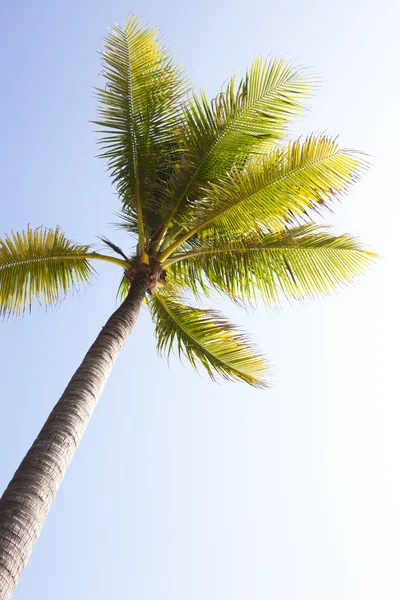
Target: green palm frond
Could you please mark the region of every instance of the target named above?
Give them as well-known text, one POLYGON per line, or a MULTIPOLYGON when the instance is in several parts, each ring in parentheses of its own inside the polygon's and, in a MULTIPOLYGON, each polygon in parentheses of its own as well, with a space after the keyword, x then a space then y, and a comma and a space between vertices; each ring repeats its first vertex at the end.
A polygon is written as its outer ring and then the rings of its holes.
POLYGON ((192 203, 192 218, 187 227, 188 231, 161 254, 163 261, 183 243, 195 235, 213 235, 229 237, 240 233, 245 235, 257 228, 273 231, 280 231, 300 219, 307 220, 307 210, 318 210, 327 205, 328 201, 346 192, 351 184, 357 179, 360 171, 365 167, 365 163, 351 151, 340 149, 336 140, 320 135, 311 135, 305 142, 297 141, 284 148, 279 148, 262 157, 251 161, 243 171, 235 170, 225 179, 204 189, 203 199, 192 203))
POLYGON ((219 95, 210 103, 204 93, 199 96, 194 94, 185 106, 184 117, 185 152, 182 157, 170 194, 171 202, 165 206, 169 212, 169 222, 171 222, 171 212, 177 218, 180 212, 185 212, 188 200, 196 198, 200 187, 223 176, 235 166, 240 168, 251 155, 264 154, 276 145, 286 132, 288 122, 301 113, 304 107, 304 99, 311 87, 311 81, 303 71, 282 59, 268 59, 256 58, 237 87, 234 75, 219 95))
POLYGON ((168 356, 175 349, 180 357, 185 356, 196 370, 199 364, 204 367, 211 378, 215 379, 217 375, 230 380, 240 379, 256 387, 263 387, 265 384, 263 379, 266 369, 265 361, 249 343, 245 335, 236 331, 234 326, 216 311, 202 310, 185 305, 178 296, 168 294, 164 292, 158 292, 149 298, 150 311, 156 326, 156 333, 158 350, 168 356))
POLYGON ((4 316, 13 315, 20 316, 29 306, 30 310, 34 298, 46 305, 55 305, 70 291, 76 286, 89 281, 94 271, 87 260, 94 255, 88 253, 89 246, 74 244, 66 238, 59 228, 53 230, 41 228, 33 230, 29 225, 25 231, 11 234, 0 241, 0 314, 4 316))
POLYGON ((255 302, 259 293, 266 304, 276 304, 282 296, 291 299, 316 296, 329 293, 341 286, 350 282, 371 264, 375 257, 374 253, 363 248, 359 241, 347 235, 334 236, 328 228, 313 224, 309 224, 283 233, 267 234, 256 232, 244 238, 234 238, 229 241, 206 245, 199 243, 198 249, 190 252, 183 253, 170 261, 169 269, 176 276, 185 277, 195 290, 204 284, 210 284, 214 289, 227 294, 234 300, 255 302))
POLYGON ((143 27, 138 17, 132 17, 124 27, 113 26, 107 37, 102 55, 106 88, 97 90, 99 120, 95 121, 101 128, 102 157, 107 160, 110 172, 124 206, 130 207, 136 215, 139 234, 139 244, 143 253, 147 213, 145 209, 153 203, 160 182, 169 178, 180 151, 180 134, 178 126, 182 100, 187 91, 186 80, 158 39, 158 30, 143 27))
POLYGON ((119 284, 116 297, 117 297, 117 301, 121 302, 122 303, 124 301, 128 294, 130 286, 130 283, 128 279, 123 275, 119 284))
POLYGON ((336 140, 322 135, 311 135, 305 142, 297 141, 284 148, 275 150, 265 156, 251 162, 243 172, 235 171, 224 181, 211 186, 205 192, 205 200, 194 204, 193 208, 201 231, 211 228, 233 231, 248 231, 254 228, 254 223, 273 231, 281 230, 298 217, 303 217, 306 209, 319 209, 336 196, 347 191, 350 185, 356 180, 363 163, 361 159, 350 151, 340 149, 336 140))
POLYGON ((286 133, 288 123, 295 117, 300 115, 304 109, 304 99, 313 84, 303 71, 282 59, 268 59, 256 58, 235 90, 235 76, 231 77, 226 87, 210 104, 203 93, 200 97, 195 95, 187 106, 184 114, 188 130, 188 153, 197 169, 197 175, 202 179, 208 181, 224 174, 237 164, 243 156, 247 158, 253 153, 264 154, 271 150, 286 133))

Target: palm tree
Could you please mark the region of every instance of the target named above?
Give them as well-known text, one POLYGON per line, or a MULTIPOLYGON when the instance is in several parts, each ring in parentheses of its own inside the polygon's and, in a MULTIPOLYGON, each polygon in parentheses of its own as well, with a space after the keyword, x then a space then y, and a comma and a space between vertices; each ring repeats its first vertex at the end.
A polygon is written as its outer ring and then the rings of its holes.
POLYGON ((106 160, 121 202, 121 226, 133 237, 136 250, 132 257, 103 237, 112 253, 106 255, 69 241, 60 229, 28 228, 23 232, 10 234, 0 244, 0 312, 5 316, 23 314, 37 297, 44 305, 58 304, 72 288, 88 282, 93 274, 92 261, 109 261, 123 270, 119 293, 122 303, 102 329, 18 469, 0 501, 0 600, 10 598, 34 545, 67 468, 80 441, 112 367, 133 326, 144 301, 155 323, 158 349, 168 354, 174 349, 196 368, 201 364, 211 377, 240 380, 257 387, 265 386, 266 361, 242 334, 220 313, 187 305, 187 299, 215 292, 243 305, 261 300, 271 305, 283 298, 292 299, 323 295, 349 282, 370 263, 374 256, 349 235, 336 236, 327 228, 312 222, 309 213, 320 211, 348 189, 365 167, 361 158, 326 135, 310 134, 306 139, 283 143, 288 123, 300 114, 312 83, 305 72, 282 60, 255 59, 237 86, 233 76, 214 100, 189 92, 186 78, 158 40, 157 31, 142 26, 134 16, 122 27, 111 27, 102 54, 106 86, 98 90, 101 157, 106 160))

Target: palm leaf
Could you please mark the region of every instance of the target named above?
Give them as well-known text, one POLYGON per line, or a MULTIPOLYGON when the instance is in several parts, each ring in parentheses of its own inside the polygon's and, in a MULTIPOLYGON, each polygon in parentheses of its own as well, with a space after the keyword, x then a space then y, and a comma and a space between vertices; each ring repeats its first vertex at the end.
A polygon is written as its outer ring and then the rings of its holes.
POLYGON ((311 82, 304 72, 282 59, 265 60, 256 58, 236 88, 234 75, 219 95, 210 103, 203 92, 200 96, 194 95, 184 108, 184 120, 185 152, 182 157, 179 170, 170 193, 170 210, 175 217, 186 210, 187 201, 196 197, 201 186, 224 175, 235 166, 239 167, 252 154, 264 154, 276 145, 286 132, 287 124, 303 110, 304 98, 311 88, 311 82))
POLYGON ((371 264, 375 257, 373 253, 363 248, 359 241, 347 235, 333 236, 328 228, 313 224, 309 224, 283 233, 265 234, 261 232, 256 232, 244 238, 234 238, 224 243, 221 239, 214 244, 199 244, 198 249, 178 255, 169 262, 169 270, 177 277, 185 278, 195 290, 205 284, 211 285, 214 289, 227 294, 234 300, 255 302, 259 293, 266 303, 273 304, 278 302, 282 296, 291 299, 327 294, 351 281, 371 264))
POLYGON ((284 148, 279 148, 262 157, 252 160, 243 171, 236 169, 218 184, 211 184, 204 189, 202 199, 192 203, 191 218, 186 226, 187 231, 162 253, 161 259, 164 260, 183 243, 195 235, 226 237, 241 234, 246 235, 258 228, 274 232, 281 231, 289 225, 294 224, 300 219, 308 220, 308 209, 319 210, 328 204, 328 201, 345 193, 365 166, 362 160, 351 151, 339 149, 337 141, 322 135, 311 135, 305 142, 297 141, 284 148))
POLYGON ((53 230, 41 228, 33 230, 29 225, 25 231, 11 234, 0 241, 0 315, 5 316, 12 314, 18 316, 24 313, 26 309, 31 307, 34 298, 46 305, 55 305, 71 290, 76 286, 89 281, 92 275, 93 271, 88 261, 88 257, 96 258, 95 253, 88 254, 89 246, 79 245, 74 244, 66 238, 59 228, 53 230))
POLYGON ((257 57, 235 90, 235 75, 231 78, 226 87, 212 102, 210 106, 204 94, 199 97, 195 96, 187 106, 185 113, 189 131, 187 152, 195 157, 198 175, 207 181, 222 175, 234 167, 243 155, 247 158, 251 153, 264 154, 274 147, 286 132, 288 123, 295 117, 300 115, 304 108, 304 99, 311 87, 311 82, 304 72, 282 59, 265 60, 257 57))
POLYGON ((249 343, 245 335, 236 331, 234 326, 216 311, 202 310, 185 305, 178 296, 168 294, 164 292, 157 292, 151 296, 149 302, 151 314, 156 325, 157 346, 159 351, 169 355, 175 349, 180 357, 184 355, 195 369, 201 364, 213 380, 218 375, 226 379, 234 380, 238 379, 246 382, 255 387, 263 387, 265 384, 263 380, 266 368, 264 360, 249 343))
POLYGON ((97 89, 99 120, 94 122, 102 127, 100 143, 103 149, 101 156, 107 160, 111 175, 124 206, 128 206, 135 212, 139 230, 139 242, 143 249, 146 220, 146 207, 151 204, 156 194, 159 181, 169 177, 172 168, 177 159, 180 138, 177 123, 181 110, 181 101, 187 90, 186 80, 161 44, 156 30, 143 27, 137 17, 132 17, 123 28, 116 25, 111 28, 102 53, 104 68, 103 74, 107 82, 105 89, 97 89))

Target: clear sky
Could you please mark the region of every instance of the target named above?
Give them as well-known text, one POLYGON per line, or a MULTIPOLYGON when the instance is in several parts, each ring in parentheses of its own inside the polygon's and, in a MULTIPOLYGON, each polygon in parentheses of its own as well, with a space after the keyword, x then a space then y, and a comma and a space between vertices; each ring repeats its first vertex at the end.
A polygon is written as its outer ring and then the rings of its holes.
MULTIPOLYGON (((15 594, 15 600, 106 600, 117 598, 144 600, 397 600, 400 596, 400 532, 398 344, 399 334, 397 285, 399 202, 398 184, 399 94, 399 5, 393 0, 280 1, 189 0, 72 0, 61 2, 2 2, 1 66, 0 234, 32 225, 62 226, 67 236, 80 243, 96 242, 96 235, 105 234, 127 248, 130 241, 112 228, 117 202, 103 164, 95 158, 96 144, 89 120, 95 117, 95 103, 90 86, 101 84, 97 51, 110 21, 122 22, 132 10, 160 29, 187 68, 196 87, 203 86, 212 96, 234 70, 241 74, 255 54, 284 55, 308 67, 323 81, 309 113, 293 130, 293 136, 316 129, 341 135, 342 145, 362 150, 372 157, 373 169, 327 220, 341 231, 359 235, 384 257, 380 263, 353 288, 321 301, 247 314, 222 302, 218 303, 233 320, 248 328, 274 365, 273 389, 261 392, 239 384, 213 384, 173 359, 169 365, 156 355, 151 323, 145 311, 117 364, 57 498, 37 546, 15 594)), ((98 266, 99 280, 51 314, 38 308, 28 319, 0 323, 0 489, 4 488, 101 326, 116 306, 115 293, 120 274, 112 265, 98 266)))

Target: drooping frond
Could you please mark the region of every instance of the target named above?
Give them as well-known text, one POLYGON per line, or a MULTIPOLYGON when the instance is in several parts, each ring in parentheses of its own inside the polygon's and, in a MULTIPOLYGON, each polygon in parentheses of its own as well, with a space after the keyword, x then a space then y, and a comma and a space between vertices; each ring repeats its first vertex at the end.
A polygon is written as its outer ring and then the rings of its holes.
POLYGON ((34 298, 46 305, 55 305, 70 291, 76 286, 89 281, 93 271, 88 261, 88 246, 74 244, 66 238, 59 228, 53 230, 41 228, 33 230, 29 225, 25 231, 11 234, 0 241, 0 312, 1 316, 14 315, 18 316, 24 313, 26 309, 31 307, 34 298))
POLYGON ((304 72, 282 59, 268 59, 256 58, 237 87, 233 76, 219 95, 210 103, 203 92, 200 96, 194 95, 186 105, 184 115, 185 152, 182 157, 179 170, 171 191, 171 201, 166 207, 170 215, 186 211, 187 203, 198 195, 199 188, 207 182, 214 182, 231 170, 235 166, 240 168, 251 155, 264 154, 276 145, 286 132, 287 124, 302 112, 305 98, 311 87, 311 81, 304 72))
POLYGON ((97 89, 99 120, 94 122, 101 126, 101 145, 103 150, 101 156, 107 160, 109 169, 123 204, 134 209, 138 221, 139 243, 143 248, 146 223, 146 208, 153 202, 160 181, 168 178, 177 160, 179 148, 179 132, 177 124, 181 110, 181 102, 187 90, 186 81, 158 39, 158 30, 143 27, 138 17, 132 17, 124 27, 113 26, 107 36, 102 54, 106 84, 105 89, 97 89))
POLYGON ((122 249, 115 244, 107 238, 103 236, 99 236, 99 239, 110 248, 117 254, 121 256, 126 262, 130 262, 130 260, 122 250, 122 249))
POLYGON ((339 148, 337 141, 321 135, 311 135, 305 142, 297 141, 285 147, 274 150, 265 156, 253 160, 242 170, 235 170, 217 184, 211 184, 204 189, 202 199, 192 203, 191 218, 187 225, 188 230, 162 254, 163 260, 193 235, 231 236, 241 234, 246 235, 258 228, 275 232, 295 223, 298 218, 306 220, 308 209, 320 210, 330 200, 347 191, 350 185, 357 179, 359 171, 364 167, 363 161, 353 153, 339 148))
POLYGON ((373 253, 363 248, 359 241, 347 235, 333 236, 328 228, 310 224, 281 233, 267 234, 255 232, 244 238, 233 238, 225 243, 222 239, 211 244, 199 244, 198 249, 191 252, 183 253, 172 260, 169 269, 176 276, 185 274, 196 290, 204 283, 210 284, 214 289, 227 294, 234 300, 255 302, 259 293, 266 304, 276 304, 282 296, 291 299, 309 297, 329 293, 341 286, 350 282, 371 264, 375 257, 373 253))
POLYGON ((117 300, 122 303, 125 299, 128 294, 130 285, 130 283, 127 278, 123 275, 119 284, 117 292, 117 300))
POLYGON ((180 357, 185 356, 196 370, 200 364, 204 367, 213 380, 218 375, 231 380, 238 379, 246 382, 256 387, 263 387, 265 384, 263 379, 266 369, 265 361, 249 343, 245 335, 236 331, 234 326, 216 311, 202 310, 185 305, 178 296, 168 294, 164 292, 158 292, 150 297, 149 304, 151 313, 156 326, 156 333, 158 350, 168 355, 175 350, 180 357))

